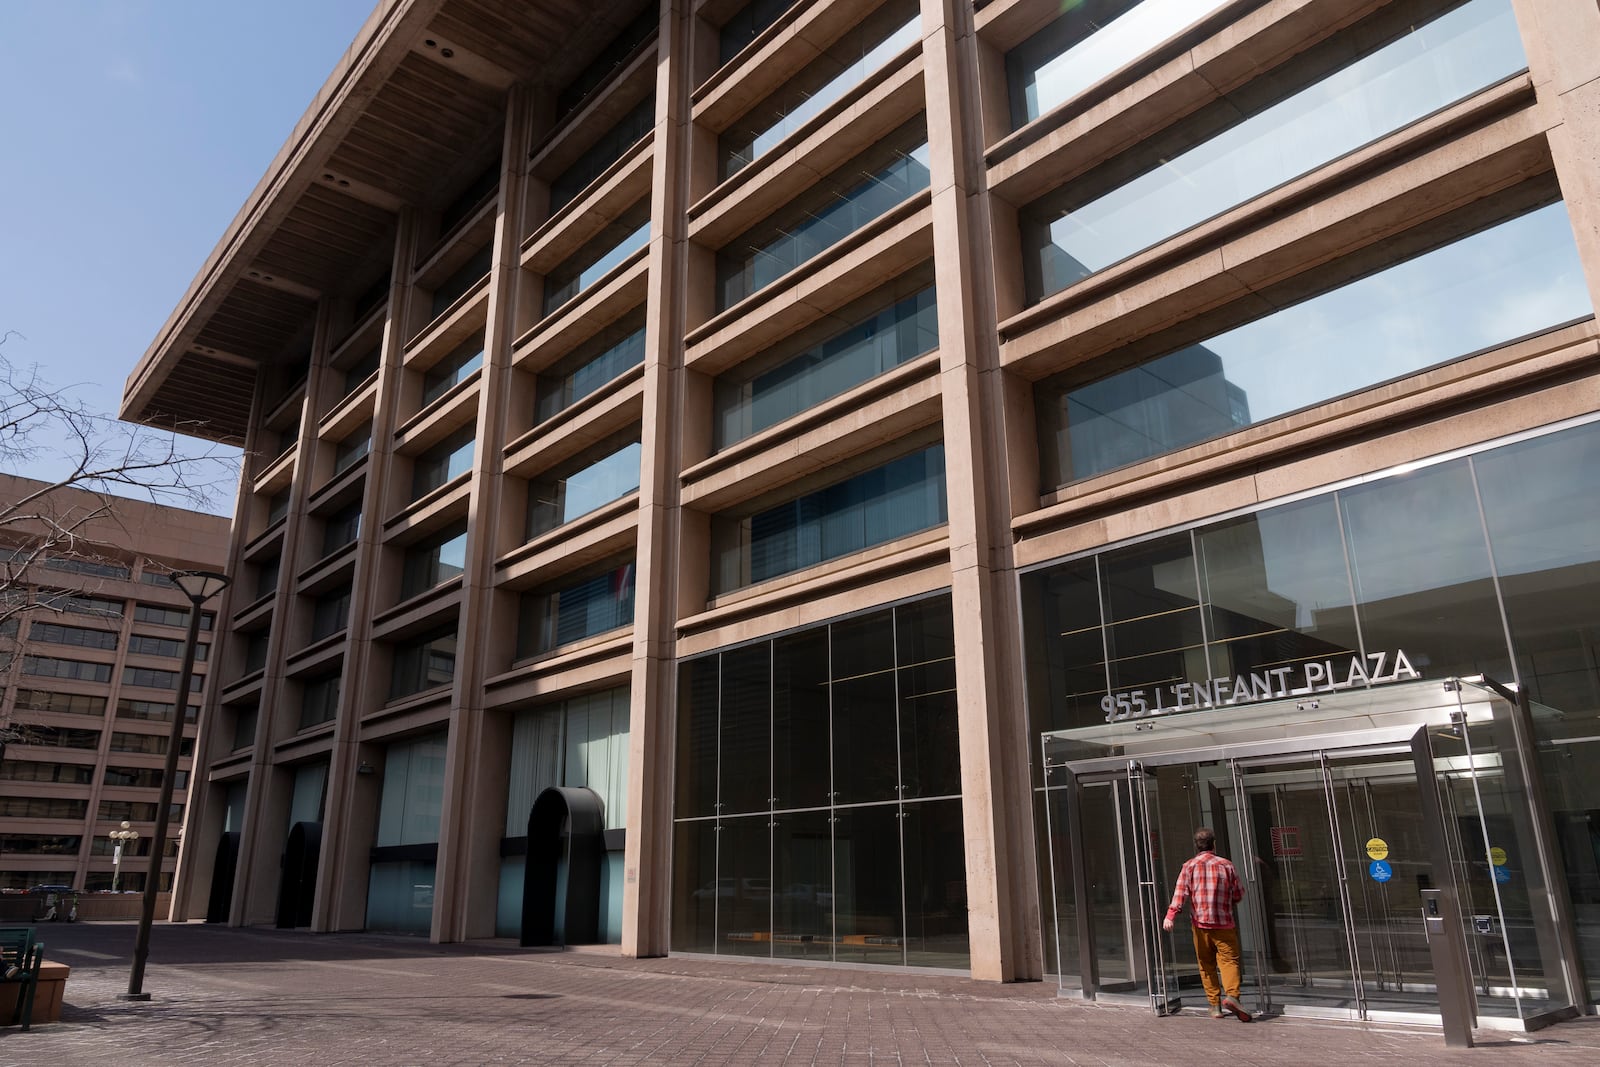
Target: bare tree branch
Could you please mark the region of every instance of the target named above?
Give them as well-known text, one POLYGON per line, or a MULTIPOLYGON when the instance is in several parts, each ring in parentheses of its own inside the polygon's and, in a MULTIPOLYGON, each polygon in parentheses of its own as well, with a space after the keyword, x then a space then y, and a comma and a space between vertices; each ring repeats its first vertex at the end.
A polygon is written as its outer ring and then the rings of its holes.
POLYGON ((0 336, 0 472, 29 480, 36 471, 49 472, 41 479, 8 483, 12 490, 0 495, 0 675, 9 667, 25 612, 81 610, 94 589, 83 585, 81 575, 104 567, 105 580, 126 576, 137 561, 128 547, 136 541, 126 526, 119 498, 134 498, 158 505, 204 510, 236 481, 240 463, 231 449, 179 437, 180 431, 202 429, 198 423, 163 431, 122 421, 94 410, 73 393, 77 386, 58 386, 47 379, 36 365, 18 366, 5 355, 5 344, 22 335, 9 331, 0 336), (75 569, 80 578, 50 582, 50 569, 75 569), (51 587, 55 584, 71 585, 71 592, 51 587))

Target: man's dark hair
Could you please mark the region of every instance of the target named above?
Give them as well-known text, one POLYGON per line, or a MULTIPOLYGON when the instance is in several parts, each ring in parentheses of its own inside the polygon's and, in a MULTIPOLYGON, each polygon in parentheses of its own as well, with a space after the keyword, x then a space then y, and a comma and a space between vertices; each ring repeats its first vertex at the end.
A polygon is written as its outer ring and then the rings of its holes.
POLYGON ((1197 851, 1213 851, 1215 846, 1215 833, 1210 827, 1201 827, 1195 831, 1194 840, 1197 851))

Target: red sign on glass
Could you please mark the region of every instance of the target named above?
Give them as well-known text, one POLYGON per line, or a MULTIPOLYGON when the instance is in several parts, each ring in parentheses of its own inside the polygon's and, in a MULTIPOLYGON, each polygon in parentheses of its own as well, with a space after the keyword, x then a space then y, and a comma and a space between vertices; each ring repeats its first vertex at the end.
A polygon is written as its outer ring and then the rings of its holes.
POLYGON ((1271 828, 1271 839, 1274 858, 1282 858, 1297 857, 1303 855, 1303 850, 1299 840, 1299 826, 1276 826, 1271 828))

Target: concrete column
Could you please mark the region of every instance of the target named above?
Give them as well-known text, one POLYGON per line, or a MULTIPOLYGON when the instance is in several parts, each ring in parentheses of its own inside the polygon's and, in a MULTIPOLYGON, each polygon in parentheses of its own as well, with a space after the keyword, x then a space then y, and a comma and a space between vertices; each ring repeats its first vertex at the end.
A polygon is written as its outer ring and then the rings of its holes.
MULTIPOLYGON (((230 925, 254 925, 275 920, 282 851, 284 846, 292 781, 289 775, 272 773, 273 742, 293 731, 281 728, 284 717, 299 714, 284 705, 284 664, 295 575, 301 562, 296 557, 313 477, 317 419, 313 398, 317 397, 330 340, 330 303, 323 299, 317 309, 310 360, 300 402, 301 412, 291 485, 267 648, 266 666, 260 698, 230 925)), ((268 404, 258 399, 258 413, 266 416, 268 404)), ((236 581, 243 577, 242 567, 232 573, 236 581)))
POLYGON ((485 354, 480 386, 462 604, 459 622, 435 888, 432 940, 445 942, 494 936, 509 759, 509 723, 505 716, 492 725, 484 722, 483 683, 495 658, 504 658, 507 640, 491 632, 494 566, 502 495, 502 444, 509 439, 513 389, 510 363, 523 229, 523 183, 529 151, 530 110, 528 89, 520 88, 512 92, 507 113, 484 342, 485 354))
MULTIPOLYGON (((211 678, 203 695, 188 791, 184 845, 180 850, 168 918, 174 921, 206 917, 216 852, 224 830, 222 804, 226 787, 213 786, 207 779, 210 767, 227 754, 216 729, 223 681, 222 671, 236 593, 231 586, 217 602, 211 653, 211 678)), ((234 509, 235 535, 230 537, 224 572, 234 577, 242 573, 243 539, 237 535, 238 516, 245 515, 250 495, 247 462, 241 462, 234 509)), ((244 451, 246 458, 258 451, 262 416, 262 383, 258 373, 244 451)))
POLYGON ((663 2, 657 66, 657 109, 651 201, 652 224, 647 302, 641 473, 636 571, 635 614, 630 700, 629 768, 622 939, 623 955, 638 957, 664 956, 669 949, 673 754, 676 701, 675 624, 678 614, 679 483, 683 394, 683 337, 685 330, 686 213, 688 190, 688 130, 691 72, 689 0, 663 2))
POLYGON ((975 978, 1004 981, 1039 978, 1042 968, 1024 708, 1015 574, 1011 551, 1012 480, 1005 447, 1005 385, 999 365, 979 96, 978 55, 970 5, 959 0, 922 0, 923 47, 932 176, 932 201, 948 500, 972 973, 975 978))
POLYGON ((1539 103, 1549 124, 1549 141, 1556 172, 1571 219, 1593 302, 1600 308, 1600 50, 1593 46, 1600 37, 1600 4, 1594 0, 1513 0, 1539 103))
POLYGON ((418 226, 415 214, 407 210, 401 215, 397 228, 365 482, 340 697, 324 804, 323 834, 311 928, 320 932, 364 929, 369 864, 380 791, 378 775, 360 775, 361 763, 377 764, 382 749, 360 744, 360 716, 377 706, 387 689, 387 679, 377 678, 370 637, 372 620, 378 600, 377 584, 383 514, 392 463, 393 437, 399 407, 410 269, 415 257, 418 226))

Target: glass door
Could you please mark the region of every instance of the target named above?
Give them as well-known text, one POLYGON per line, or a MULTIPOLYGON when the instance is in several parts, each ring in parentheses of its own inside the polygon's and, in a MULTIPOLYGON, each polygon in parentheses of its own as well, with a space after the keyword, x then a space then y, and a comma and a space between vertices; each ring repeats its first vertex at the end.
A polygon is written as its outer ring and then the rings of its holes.
MULTIPOLYGON (((1357 1019, 1383 1014, 1438 1014, 1437 979, 1421 919, 1422 893, 1465 871, 1462 834, 1474 824, 1483 789, 1471 774, 1438 779, 1451 816, 1442 831, 1455 869, 1436 872, 1412 749, 1407 745, 1182 763, 1127 762, 1122 770, 1081 776, 1071 793, 1078 807, 1085 904, 1075 939, 1095 996, 1139 998, 1159 1014, 1178 1010, 1184 1000, 1203 1007, 1199 971, 1185 919, 1171 934, 1160 929, 1182 863, 1192 855, 1194 829, 1209 825, 1217 834, 1217 853, 1234 862, 1246 894, 1235 911, 1241 937, 1242 996, 1252 1011, 1357 1019)), ((1482 991, 1514 984, 1502 963, 1510 954, 1482 944, 1476 971, 1482 991)), ((1460 769, 1459 757, 1440 765, 1460 769)))

